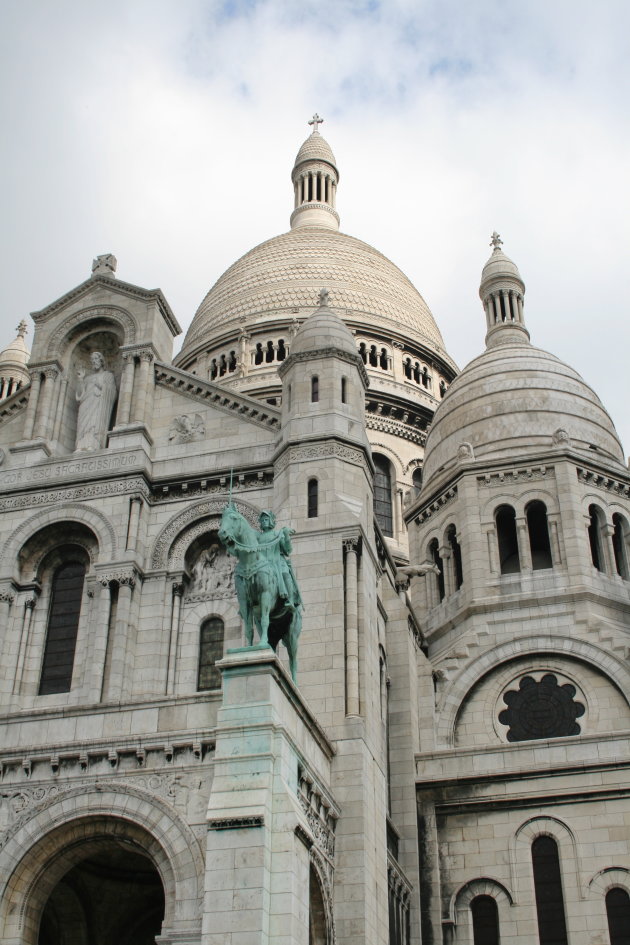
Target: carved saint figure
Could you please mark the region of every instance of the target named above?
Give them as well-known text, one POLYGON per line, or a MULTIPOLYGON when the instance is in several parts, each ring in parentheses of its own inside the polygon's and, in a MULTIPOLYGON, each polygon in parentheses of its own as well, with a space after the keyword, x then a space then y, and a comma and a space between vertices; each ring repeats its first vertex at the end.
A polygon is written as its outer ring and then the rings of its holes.
POLYGON ((115 379, 113 373, 105 369, 105 360, 101 353, 96 351, 91 354, 90 359, 93 370, 88 376, 82 368, 77 371, 79 382, 76 393, 78 405, 77 430, 75 452, 103 449, 117 392, 115 379))
POLYGON ((273 511, 263 511, 259 517, 261 531, 258 535, 258 544, 265 558, 273 567, 277 575, 279 594, 282 599, 298 606, 302 604, 301 597, 289 558, 292 548, 290 538, 296 531, 287 527, 275 529, 276 520, 273 511))

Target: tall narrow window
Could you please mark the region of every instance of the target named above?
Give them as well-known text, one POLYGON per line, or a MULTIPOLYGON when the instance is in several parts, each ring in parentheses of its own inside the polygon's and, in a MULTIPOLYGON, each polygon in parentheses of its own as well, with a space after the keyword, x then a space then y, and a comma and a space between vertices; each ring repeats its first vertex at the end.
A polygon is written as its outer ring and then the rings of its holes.
POLYGON ((619 887, 614 887, 608 891, 605 898, 606 910, 609 929, 610 945, 627 945, 630 940, 630 897, 627 891, 619 887))
POLYGON ((308 481, 307 490, 307 516, 310 518, 314 518, 318 516, 318 480, 313 478, 308 481))
POLYGON ((463 575, 461 549, 457 539, 457 535, 455 525, 451 524, 447 530, 447 540, 451 550, 451 558, 453 570, 454 585, 457 590, 462 586, 463 580, 463 575))
POLYGON ((493 897, 485 895, 479 895, 474 898, 470 904, 473 928, 473 945, 499 945, 499 922, 497 904, 493 897))
POLYGON ((438 569, 436 576, 437 588, 440 602, 445 598, 445 587, 443 561, 439 551, 439 547, 437 539, 433 539, 430 543, 429 548, 431 559, 438 569))
POLYGON ((589 517, 588 534, 593 566, 599 571, 605 572, 604 558, 601 535, 601 530, 603 522, 603 516, 601 510, 595 505, 589 506, 589 517))
POLYGON ((376 519, 385 536, 393 536, 392 486, 391 481, 390 465, 387 459, 380 455, 376 454, 373 456, 375 467, 374 492, 374 509, 376 519))
POLYGON ((311 402, 319 402, 319 379, 316 375, 311 378, 311 402))
POLYGON ((496 523, 499 552, 500 568, 502 574, 516 573, 520 571, 520 562, 516 526, 515 512, 512 506, 504 505, 498 508, 496 514, 496 523))
POLYGON ((413 485, 414 495, 416 498, 420 493, 422 482, 423 475, 422 468, 418 467, 413 470, 412 476, 412 481, 413 485))
POLYGON ((40 695, 68 692, 71 688, 73 668, 86 568, 84 562, 72 561, 63 564, 56 569, 52 578, 50 603, 46 641, 39 688, 40 695))
POLYGON ((567 945, 567 934, 559 856, 557 845, 554 839, 543 834, 534 840, 532 846, 532 860, 540 945, 567 945))
POLYGON ((533 569, 544 569, 552 567, 552 560, 546 506, 542 501, 531 501, 526 508, 526 514, 533 569))
POLYGON ((341 380, 341 401, 344 405, 347 401, 347 380, 344 376, 341 380))
POLYGON ((614 529, 612 537, 614 552, 616 571, 622 577, 628 580, 629 574, 626 543, 626 523, 620 514, 615 513, 612 520, 614 529))
POLYGON ((223 619, 216 617, 212 617, 203 622, 200 630, 199 647, 198 679, 197 684, 198 691, 221 688, 221 675, 215 663, 223 657, 224 626, 223 619))

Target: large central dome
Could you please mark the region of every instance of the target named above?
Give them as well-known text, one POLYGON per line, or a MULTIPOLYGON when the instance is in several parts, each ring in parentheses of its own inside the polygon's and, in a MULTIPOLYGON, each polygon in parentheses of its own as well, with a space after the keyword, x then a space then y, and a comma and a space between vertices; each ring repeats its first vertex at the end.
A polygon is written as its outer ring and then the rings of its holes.
POLYGON ((328 287, 335 309, 347 323, 355 322, 410 336, 445 355, 442 336, 425 301, 404 274, 388 259, 371 246, 355 238, 326 227, 304 226, 264 242, 243 256, 222 275, 203 300, 190 326, 178 361, 195 355, 227 334, 233 334, 245 323, 249 329, 258 322, 276 318, 303 316, 313 310, 321 287, 328 287))

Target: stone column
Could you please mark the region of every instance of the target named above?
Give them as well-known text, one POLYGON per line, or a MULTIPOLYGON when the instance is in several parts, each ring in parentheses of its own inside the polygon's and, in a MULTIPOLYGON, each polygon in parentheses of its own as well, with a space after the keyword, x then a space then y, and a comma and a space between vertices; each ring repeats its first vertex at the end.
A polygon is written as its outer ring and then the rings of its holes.
POLYGON ((51 426, 51 416, 53 401, 53 395, 55 391, 55 380, 58 374, 57 368, 49 367, 43 371, 45 379, 43 393, 41 397, 40 408, 35 434, 36 437, 47 438, 49 437, 51 426))
POLYGON ((107 651, 111 601, 110 579, 103 575, 99 580, 99 588, 98 595, 93 612, 90 629, 93 640, 91 673, 90 678, 91 697, 93 701, 100 701, 103 689, 107 651))
POLYGON ((31 386, 28 404, 26 411, 24 430, 24 439, 28 440, 32 438, 36 413, 41 387, 41 374, 38 370, 31 372, 31 386))
POLYGON ((17 662, 14 680, 13 691, 14 695, 19 695, 21 691, 24 671, 25 658, 28 645, 33 614, 36 602, 36 597, 29 597, 24 602, 24 609, 22 617, 22 623, 18 648, 17 662))
POLYGON ((617 573, 613 542, 614 527, 611 523, 607 522, 600 528, 602 550, 603 554, 605 571, 609 575, 616 575, 617 573))
POLYGON ((60 376, 56 401, 55 417, 52 432, 52 439, 58 440, 60 436, 62 427, 64 411, 68 393, 68 381, 66 377, 60 376))
POLYGON ((438 551, 443 563, 443 570, 445 589, 445 598, 448 598, 456 589, 456 584, 454 572, 454 559, 450 545, 444 545, 439 548, 438 551))
MULTIPOLYGON (((10 590, 0 591, 0 638, 5 655, 9 645, 10 616, 11 609, 14 599, 14 595, 10 590)), ((12 660, 7 661, 5 656, 0 666, 0 678, 2 681, 1 689, 9 693, 13 690, 13 685, 15 677, 11 666, 12 660)))
POLYGON ((124 365, 121 379, 117 412, 116 426, 129 424, 134 383, 135 365, 135 357, 133 353, 129 352, 122 352, 122 358, 124 365))
POLYGON ((548 524, 553 568, 563 566, 563 560, 560 541, 558 516, 552 514, 548 514, 548 524))
POLYGON ((175 672, 180 620, 182 599, 184 590, 184 585, 182 581, 172 583, 171 622, 169 641, 168 668, 167 667, 166 694, 172 694, 175 689, 175 672))
POLYGON ((140 514, 142 509, 143 501, 141 497, 131 497, 128 522, 127 538, 126 549, 132 551, 136 551, 138 540, 138 534, 140 518, 140 514))
POLYGON ((358 599, 358 563, 357 558, 359 541, 357 537, 344 540, 345 560, 346 565, 345 576, 345 613, 346 635, 346 716, 358 716, 360 712, 359 673, 358 599))
POLYGON ((118 584, 118 599, 115 624, 113 636, 110 666, 108 699, 116 699, 122 696, 127 678, 133 670, 133 665, 128 666, 127 642, 130 633, 136 632, 129 625, 133 592, 135 584, 135 572, 116 574, 115 579, 118 584))
POLYGON ((530 542, 526 518, 517 516, 515 520, 517 541, 521 571, 525 572, 532 571, 532 562, 530 542))
POLYGON ((150 381, 150 369, 153 358, 153 353, 147 349, 140 352, 140 362, 138 376, 134 385, 134 398, 133 419, 139 423, 146 423, 146 404, 149 391, 150 381))

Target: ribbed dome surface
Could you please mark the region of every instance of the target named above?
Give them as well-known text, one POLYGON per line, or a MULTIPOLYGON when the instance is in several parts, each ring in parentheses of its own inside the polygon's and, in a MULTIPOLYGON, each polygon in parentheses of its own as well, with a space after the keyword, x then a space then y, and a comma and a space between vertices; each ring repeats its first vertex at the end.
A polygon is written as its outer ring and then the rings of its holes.
POLYGON ((392 262, 368 244, 348 235, 321 227, 302 227, 273 238, 259 245, 243 256, 222 275, 203 300, 188 330, 178 362, 212 345, 214 340, 228 332, 276 317, 290 318, 312 312, 322 286, 328 287, 335 310, 344 318, 406 334, 438 350, 445 355, 442 337, 427 305, 412 284, 392 262))
POLYGON ((501 345, 487 350, 468 365, 452 383, 436 412, 426 443, 423 490, 444 469, 453 465, 463 442, 473 445, 475 459, 519 457, 531 450, 538 457, 552 447, 552 437, 559 428, 567 431, 573 447, 588 450, 591 456, 597 455, 592 446, 623 464, 623 451, 612 421, 597 396, 576 371, 551 354, 524 342, 501 345))
POLYGON ((491 278, 502 277, 513 277, 522 281, 517 265, 499 249, 494 251, 482 270, 481 283, 482 287, 486 281, 491 278))
POLYGON ((296 157, 294 166, 298 166, 302 162, 310 160, 322 160, 336 166, 335 157, 327 141, 318 133, 312 133, 304 142, 300 148, 296 157))
POLYGON ((19 336, 0 352, 0 365, 15 365, 26 366, 29 358, 29 352, 23 337, 19 336))

